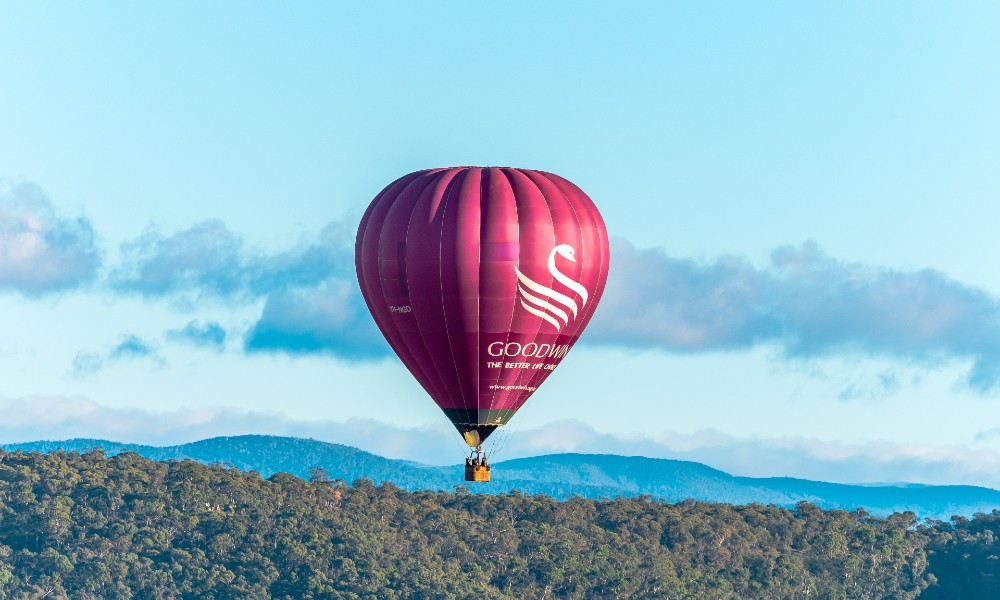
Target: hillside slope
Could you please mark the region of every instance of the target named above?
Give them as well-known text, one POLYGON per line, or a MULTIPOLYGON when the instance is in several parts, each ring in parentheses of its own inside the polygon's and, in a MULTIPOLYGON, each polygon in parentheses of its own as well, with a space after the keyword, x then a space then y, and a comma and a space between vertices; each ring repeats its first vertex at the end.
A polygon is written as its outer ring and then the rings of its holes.
POLYGON ((389 481, 406 490, 452 490, 457 485, 469 485, 475 493, 501 493, 516 490, 526 494, 544 494, 563 499, 573 496, 596 498, 648 495, 674 502, 686 499, 737 504, 757 503, 790 506, 805 500, 821 507, 851 510, 861 507, 873 514, 883 515, 910 510, 922 518, 948 519, 953 515, 968 516, 1000 507, 1000 491, 976 486, 935 486, 901 485, 869 486, 829 483, 790 478, 758 478, 734 476, 696 462, 610 455, 562 454, 516 459, 496 463, 491 484, 465 484, 460 466, 439 467, 385 458, 348 446, 307 439, 257 435, 213 438, 176 446, 157 447, 88 439, 36 442, 2 445, 8 450, 50 452, 55 450, 80 451, 101 447, 109 456, 129 450, 156 461, 190 459, 209 464, 221 463, 246 471, 257 471, 265 478, 282 471, 308 479, 311 469, 321 467, 329 478, 351 482, 363 477, 378 483, 389 481))

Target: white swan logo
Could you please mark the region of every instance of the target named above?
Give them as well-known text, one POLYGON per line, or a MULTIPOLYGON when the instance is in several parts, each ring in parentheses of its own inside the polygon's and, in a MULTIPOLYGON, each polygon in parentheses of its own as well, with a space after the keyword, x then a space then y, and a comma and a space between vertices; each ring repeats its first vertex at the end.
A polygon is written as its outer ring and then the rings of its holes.
POLYGON ((574 247, 563 243, 554 248, 548 258, 548 269, 553 278, 574 292, 580 299, 580 305, 571 297, 536 282, 522 273, 516 266, 514 267, 518 281, 518 289, 521 295, 520 303, 526 310, 550 323, 558 332, 570 322, 570 316, 563 307, 569 310, 574 318, 585 305, 589 296, 584 286, 560 272, 556 266, 555 259, 557 254, 576 263, 574 247))

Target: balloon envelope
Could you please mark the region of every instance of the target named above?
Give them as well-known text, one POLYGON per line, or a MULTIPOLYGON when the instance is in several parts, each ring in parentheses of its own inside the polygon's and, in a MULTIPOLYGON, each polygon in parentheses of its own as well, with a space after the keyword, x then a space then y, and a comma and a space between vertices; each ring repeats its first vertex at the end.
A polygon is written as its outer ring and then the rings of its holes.
POLYGON ((421 171, 404 176, 386 187, 372 202, 360 223, 356 244, 356 267, 361 290, 377 325, 400 359, 472 446, 477 446, 496 428, 506 423, 568 353, 589 321, 605 287, 609 260, 608 238, 602 218, 591 200, 572 183, 551 173, 523 169, 460 167, 421 171))

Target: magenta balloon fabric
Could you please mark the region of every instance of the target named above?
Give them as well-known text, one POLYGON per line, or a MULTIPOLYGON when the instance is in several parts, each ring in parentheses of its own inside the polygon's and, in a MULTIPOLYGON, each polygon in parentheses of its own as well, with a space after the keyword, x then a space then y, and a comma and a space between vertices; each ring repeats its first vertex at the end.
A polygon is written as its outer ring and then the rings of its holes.
POLYGON ((591 200, 574 184, 554 174, 526 169, 460 167, 421 171, 402 177, 388 186, 373 200, 360 223, 356 244, 356 267, 361 290, 377 325, 399 358, 460 431, 478 430, 482 439, 513 416, 571 349, 589 321, 604 291, 609 265, 608 237, 602 218, 591 200))

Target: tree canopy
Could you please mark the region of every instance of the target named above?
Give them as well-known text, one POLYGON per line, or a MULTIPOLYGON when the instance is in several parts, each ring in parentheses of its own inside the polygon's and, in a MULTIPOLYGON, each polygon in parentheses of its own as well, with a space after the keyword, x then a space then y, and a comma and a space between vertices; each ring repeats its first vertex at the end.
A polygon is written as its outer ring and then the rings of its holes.
POLYGON ((0 453, 0 596, 11 598, 512 598, 534 597, 915 598, 930 585, 929 594, 951 580, 966 586, 998 561, 964 559, 968 544, 992 548, 1000 537, 997 513, 968 521, 918 526, 911 512, 880 519, 859 511, 822 510, 805 502, 792 509, 754 504, 740 506, 689 501, 669 503, 646 497, 593 500, 580 498, 558 501, 546 496, 472 494, 459 485, 454 492, 406 492, 392 484, 360 479, 349 485, 315 468, 309 481, 282 472, 264 480, 255 472, 189 461, 157 462, 129 452, 108 458, 102 452, 0 453), (966 566, 967 576, 935 575, 929 567, 936 564, 956 575, 966 566))

